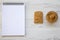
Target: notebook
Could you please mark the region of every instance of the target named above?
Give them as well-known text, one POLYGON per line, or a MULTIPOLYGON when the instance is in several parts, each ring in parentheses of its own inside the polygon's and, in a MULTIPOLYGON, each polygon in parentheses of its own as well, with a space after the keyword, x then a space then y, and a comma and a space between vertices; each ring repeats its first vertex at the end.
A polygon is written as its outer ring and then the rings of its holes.
POLYGON ((23 3, 3 3, 2 8, 2 36, 24 36, 25 34, 25 4, 23 3))

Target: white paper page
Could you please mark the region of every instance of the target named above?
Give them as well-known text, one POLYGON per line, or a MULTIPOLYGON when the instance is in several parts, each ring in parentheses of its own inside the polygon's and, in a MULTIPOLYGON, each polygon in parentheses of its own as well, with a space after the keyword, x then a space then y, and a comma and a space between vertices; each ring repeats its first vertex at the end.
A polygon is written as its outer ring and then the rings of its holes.
POLYGON ((13 36, 14 35, 15 36, 16 35, 20 36, 18 35, 25 35, 25 6, 23 5, 3 5, 2 8, 2 34, 3 36, 8 35, 9 37, 9 35, 13 36))

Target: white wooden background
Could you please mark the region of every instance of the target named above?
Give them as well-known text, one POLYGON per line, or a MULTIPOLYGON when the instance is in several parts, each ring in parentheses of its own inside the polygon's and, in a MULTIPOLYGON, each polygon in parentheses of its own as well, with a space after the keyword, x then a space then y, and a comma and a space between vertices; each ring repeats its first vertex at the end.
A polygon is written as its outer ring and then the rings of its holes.
POLYGON ((34 9, 35 10, 40 10, 40 3, 48 3, 55 4, 59 4, 60 0, 0 0, 0 40, 54 40, 54 39, 58 40, 59 39, 60 40, 60 28, 57 28, 57 29, 53 27, 54 28, 48 27, 43 27, 39 25, 35 25, 33 22, 34 9), (2 37, 1 35, 2 21, 2 9, 1 5, 2 1, 5 2, 18 2, 19 3, 24 2, 26 5, 26 35, 23 37, 2 37))

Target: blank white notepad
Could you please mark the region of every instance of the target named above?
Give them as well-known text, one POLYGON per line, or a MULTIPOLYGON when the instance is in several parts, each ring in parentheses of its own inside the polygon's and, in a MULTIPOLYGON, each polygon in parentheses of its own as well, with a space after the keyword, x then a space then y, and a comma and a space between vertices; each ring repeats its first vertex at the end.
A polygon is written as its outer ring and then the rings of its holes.
POLYGON ((2 8, 2 36, 20 36, 18 35, 24 36, 25 34, 25 7, 24 3, 3 3, 2 8))

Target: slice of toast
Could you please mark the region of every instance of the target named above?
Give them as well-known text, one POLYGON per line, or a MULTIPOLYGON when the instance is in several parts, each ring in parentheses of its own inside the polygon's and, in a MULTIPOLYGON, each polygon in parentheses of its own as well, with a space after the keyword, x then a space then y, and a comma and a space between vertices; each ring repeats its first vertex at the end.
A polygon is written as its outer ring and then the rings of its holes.
POLYGON ((41 24, 43 23, 43 12, 39 11, 36 11, 34 14, 34 23, 41 24))

